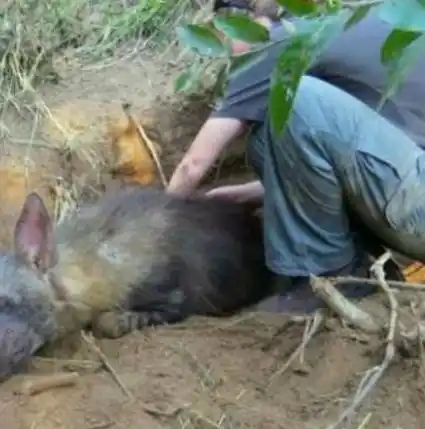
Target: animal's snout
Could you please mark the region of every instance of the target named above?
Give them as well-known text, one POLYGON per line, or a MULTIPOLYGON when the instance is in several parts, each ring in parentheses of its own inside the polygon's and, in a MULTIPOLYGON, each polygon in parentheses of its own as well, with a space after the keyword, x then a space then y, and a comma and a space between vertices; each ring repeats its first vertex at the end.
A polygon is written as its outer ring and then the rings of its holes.
POLYGON ((14 373, 19 370, 28 363, 35 351, 43 345, 44 341, 42 337, 27 323, 15 315, 11 314, 0 313, 0 381, 7 379, 14 373))

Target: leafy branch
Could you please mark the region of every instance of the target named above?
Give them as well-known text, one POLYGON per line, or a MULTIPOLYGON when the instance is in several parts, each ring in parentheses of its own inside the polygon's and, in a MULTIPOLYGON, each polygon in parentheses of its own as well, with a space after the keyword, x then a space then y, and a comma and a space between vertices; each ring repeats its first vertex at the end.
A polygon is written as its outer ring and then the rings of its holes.
MULTIPOLYGON (((251 66, 262 58, 265 51, 270 46, 278 43, 282 44, 282 51, 272 74, 269 98, 269 111, 271 123, 275 134, 280 135, 285 129, 301 79, 330 43, 344 31, 357 24, 372 12, 393 28, 381 47, 380 61, 386 66, 388 73, 388 81, 382 95, 380 106, 395 93, 406 75, 411 69, 421 54, 425 43, 425 0, 276 0, 277 3, 299 19, 290 28, 294 31, 288 31, 284 41, 273 42, 267 29, 247 16, 238 14, 216 17, 206 24, 189 24, 178 27, 177 34, 181 42, 200 57, 205 59, 224 62, 217 76, 217 96, 222 94, 229 79, 251 66), (240 41, 252 45, 248 52, 241 55, 233 54, 231 48, 232 41, 240 41)), ((193 87, 202 72, 202 60, 197 60, 175 80, 175 91, 186 91, 193 87)))

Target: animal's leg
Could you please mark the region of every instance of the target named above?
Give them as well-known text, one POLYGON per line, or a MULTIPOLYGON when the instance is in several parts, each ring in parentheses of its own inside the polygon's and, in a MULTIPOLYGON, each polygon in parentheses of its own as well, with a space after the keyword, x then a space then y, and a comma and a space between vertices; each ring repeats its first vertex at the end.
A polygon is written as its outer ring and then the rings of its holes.
POLYGON ((107 338, 120 338, 130 333, 144 328, 150 326, 156 326, 166 324, 172 324, 184 320, 187 316, 186 312, 181 311, 181 308, 176 306, 169 306, 169 307, 157 310, 147 311, 114 311, 104 312, 94 319, 92 326, 92 330, 95 336, 107 338))
POLYGON ((176 323, 185 319, 189 314, 189 302, 181 282, 182 278, 181 264, 177 261, 171 261, 165 266, 155 267, 152 271, 151 277, 139 285, 132 288, 122 309, 118 309, 101 313, 92 321, 92 330, 95 336, 110 338, 118 338, 145 327, 176 323))
POLYGON ((84 304, 76 302, 57 301, 55 304, 56 322, 57 326, 55 334, 55 338, 62 338, 67 335, 77 332, 88 325, 92 319, 92 309, 88 306, 84 304))

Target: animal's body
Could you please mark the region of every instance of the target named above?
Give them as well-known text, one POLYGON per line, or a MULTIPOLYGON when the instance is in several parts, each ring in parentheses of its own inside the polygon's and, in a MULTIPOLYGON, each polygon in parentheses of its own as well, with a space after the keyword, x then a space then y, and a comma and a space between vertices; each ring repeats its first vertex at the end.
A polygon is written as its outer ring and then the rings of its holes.
POLYGON ((170 196, 162 191, 149 188, 124 188, 73 215, 54 228, 42 200, 35 193, 28 196, 15 229, 15 253, 0 255, 0 375, 7 376, 41 346, 62 336, 93 324, 104 336, 117 337, 144 326, 179 322, 193 314, 217 316, 230 315, 255 303, 272 293, 272 275, 265 265, 261 221, 249 207, 229 202, 211 201, 201 197, 185 200, 170 196))

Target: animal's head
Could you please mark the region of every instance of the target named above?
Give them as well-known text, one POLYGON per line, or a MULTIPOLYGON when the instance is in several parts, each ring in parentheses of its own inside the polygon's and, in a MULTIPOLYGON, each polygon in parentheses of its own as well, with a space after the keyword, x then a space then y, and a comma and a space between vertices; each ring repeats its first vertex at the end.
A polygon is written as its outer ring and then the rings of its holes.
POLYGON ((42 199, 37 194, 33 193, 27 196, 17 221, 14 233, 14 248, 10 253, 0 254, 0 378, 6 377, 28 358, 41 346, 53 336, 55 328, 53 306, 49 284, 45 279, 45 273, 57 262, 57 254, 54 239, 53 225, 42 199))

